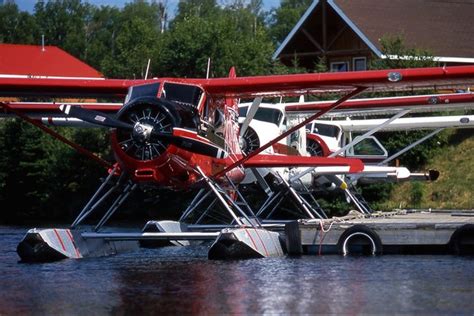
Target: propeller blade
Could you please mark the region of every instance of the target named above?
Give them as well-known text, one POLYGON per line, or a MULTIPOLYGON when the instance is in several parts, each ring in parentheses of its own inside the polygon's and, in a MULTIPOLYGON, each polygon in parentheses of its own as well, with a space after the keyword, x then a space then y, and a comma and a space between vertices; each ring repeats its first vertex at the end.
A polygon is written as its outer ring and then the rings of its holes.
POLYGON ((103 113, 97 111, 84 109, 78 106, 73 106, 64 104, 59 107, 61 111, 70 116, 75 117, 84 121, 98 125, 110 127, 114 128, 133 129, 133 125, 120 121, 110 116, 103 113))
POLYGON ((215 145, 196 139, 180 136, 176 136, 169 134, 158 132, 153 131, 150 133, 154 136, 172 144, 182 149, 195 153, 216 158, 222 159, 228 156, 227 152, 221 148, 215 145))
MULTIPOLYGON (((221 159, 227 157, 227 152, 220 148, 212 144, 199 140, 186 137, 171 135, 173 134, 158 132, 152 130, 151 134, 155 137, 170 143, 180 148, 199 154, 221 159)), ((135 129, 133 125, 120 121, 103 113, 97 111, 84 109, 77 106, 65 105, 61 105, 59 109, 69 116, 75 117, 87 122, 99 125, 115 128, 121 128, 131 130, 135 129)))
POLYGON ((251 121, 255 115, 257 111, 262 100, 262 97, 256 97, 249 108, 247 112, 246 117, 240 129, 240 137, 243 137, 251 121))

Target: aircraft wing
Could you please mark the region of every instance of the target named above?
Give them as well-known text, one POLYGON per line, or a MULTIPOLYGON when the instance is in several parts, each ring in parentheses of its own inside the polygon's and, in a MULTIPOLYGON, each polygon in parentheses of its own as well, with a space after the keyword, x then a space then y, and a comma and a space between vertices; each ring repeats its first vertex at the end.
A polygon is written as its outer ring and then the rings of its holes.
MULTIPOLYGON (((322 117, 343 117, 352 116, 389 114, 398 112, 402 110, 410 109, 412 113, 416 113, 465 109, 474 109, 474 93, 468 92, 466 93, 436 94, 424 95, 376 98, 354 99, 348 100, 342 104, 335 110, 328 113, 322 117)), ((309 114, 320 111, 336 101, 320 101, 318 102, 307 102, 291 103, 285 104, 285 111, 289 114, 309 114)))
POLYGON ((167 81, 199 85, 210 95, 218 97, 244 97, 282 95, 296 95, 334 91, 349 91, 358 88, 364 88, 370 91, 407 90, 432 88, 443 89, 466 88, 474 85, 474 66, 456 66, 452 67, 397 69, 350 72, 277 75, 246 77, 202 79, 174 78, 168 78, 144 80, 129 80, 113 79, 95 80, 73 79, 46 79, 24 78, 0 78, 0 96, 40 96, 69 97, 75 96, 84 97, 121 97, 125 96, 129 87, 142 84, 167 81))
POLYGON ((255 155, 243 163, 244 168, 259 168, 296 167, 304 167, 327 166, 340 166, 349 167, 349 173, 355 173, 360 172, 364 170, 364 165, 361 160, 349 158, 338 158, 316 157, 297 156, 275 155, 255 155))
MULTIPOLYGON (((383 127, 380 131, 399 131, 418 130, 442 128, 474 128, 474 115, 461 115, 459 116, 430 116, 422 117, 400 118, 383 127)), ((386 119, 366 119, 364 120, 332 120, 331 123, 336 124, 345 132, 362 132, 370 130, 385 123, 386 119)), ((328 121, 315 121, 315 122, 328 123, 328 121)))
POLYGON ((230 95, 239 97, 278 95, 299 95, 303 94, 333 91, 348 91, 358 87, 365 88, 369 91, 383 91, 423 89, 430 88, 445 89, 464 88, 474 85, 474 66, 458 66, 451 67, 396 69, 350 72, 318 73, 306 74, 280 75, 250 77, 224 78, 203 80, 199 81, 203 88, 211 94, 218 95, 230 95))
MULTIPOLYGON (((397 90, 423 88, 447 88, 460 87, 465 88, 474 84, 474 66, 457 66, 457 67, 364 71, 357 72, 280 75, 202 79, 171 78, 144 80, 129 80, 113 79, 93 80, 69 78, 65 79, 30 78, 0 78, 0 97, 54 97, 79 98, 78 101, 88 98, 102 98, 122 100, 131 86, 168 81, 199 85, 212 97, 240 97, 290 94, 294 95, 307 93, 335 91, 346 91, 362 88, 374 91, 387 90, 397 90)), ((461 95, 429 96, 405 98, 389 98, 383 101, 379 100, 346 101, 340 105, 341 109, 360 111, 364 108, 371 109, 375 107, 394 110, 395 107, 406 106, 409 102, 417 106, 430 107, 434 104, 445 105, 449 103, 450 107, 460 102, 473 102, 473 94, 469 93, 461 95)), ((64 114, 59 111, 56 103, 44 103, 8 102, 10 108, 54 124, 74 126, 75 122, 62 122, 64 114)), ((120 108, 121 104, 89 103, 80 103, 81 107, 93 110, 115 113, 120 108)), ((304 110, 318 111, 329 107, 331 102, 308 105, 304 110)), ((302 111, 301 106, 287 107, 287 111, 302 111)), ((8 116, 12 113, 3 109, 0 116, 8 116)), ((79 126, 84 122, 78 122, 79 126)))
POLYGON ((92 97, 90 98, 104 97, 109 98, 114 97, 123 98, 127 93, 129 87, 142 84, 156 82, 159 80, 131 80, 113 79, 93 80, 69 78, 65 79, 29 78, 0 78, 0 96, 6 97, 15 96, 26 96, 61 97, 92 97))

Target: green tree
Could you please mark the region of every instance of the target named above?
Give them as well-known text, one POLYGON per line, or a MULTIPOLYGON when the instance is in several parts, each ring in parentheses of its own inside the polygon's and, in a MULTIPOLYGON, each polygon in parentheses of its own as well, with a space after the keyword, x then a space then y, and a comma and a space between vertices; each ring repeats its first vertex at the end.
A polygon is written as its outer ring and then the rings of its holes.
MULTIPOLYGON (((19 120, 2 120, 0 124, 0 171, 0 203, 10 206, 4 209, 0 215, 0 220, 17 222, 27 219, 33 214, 35 219, 70 219, 82 206, 98 184, 98 175, 105 175, 106 173, 103 167, 76 152, 69 147, 42 132, 37 128, 19 120)), ((103 156, 110 159, 108 140, 103 130, 81 129, 71 129, 63 128, 57 130, 66 137, 103 156)))
POLYGON ((380 38, 381 52, 387 58, 377 59, 372 59, 369 65, 369 69, 389 69, 412 68, 435 67, 437 64, 432 53, 428 49, 420 48, 414 48, 406 47, 404 37, 401 35, 391 36, 393 35, 387 35, 380 38))
POLYGON ((8 3, 0 6, 0 43, 29 44, 39 44, 41 39, 34 35, 38 33, 36 21, 31 15, 26 12, 20 12, 16 4, 12 3, 8 3))
POLYGON ((275 45, 281 43, 290 32, 307 9, 312 2, 312 0, 282 0, 279 8, 274 9, 270 12, 269 21, 269 28, 272 40, 274 41, 275 45))
POLYGON ((56 0, 58 1, 38 2, 35 6, 35 17, 41 34, 35 35, 38 37, 45 34, 45 40, 47 45, 54 45, 61 48, 80 59, 84 59, 87 43, 85 30, 87 25, 91 19, 92 7, 90 4, 81 2, 80 0, 56 0))
POLYGON ((114 29, 113 38, 113 46, 112 53, 106 56, 101 63, 101 70, 109 77, 134 78, 144 78, 148 59, 151 59, 151 69, 149 76, 154 75, 153 68, 157 67, 158 61, 156 57, 157 46, 159 46, 164 16, 164 7, 156 2, 148 3, 141 0, 127 4, 121 13, 118 20, 119 28, 114 29))
POLYGON ((115 54, 116 38, 120 25, 120 10, 114 7, 103 6, 100 8, 94 7, 92 8, 91 17, 84 29, 86 44, 85 50, 83 56, 86 63, 97 69, 101 69, 101 65, 108 56, 109 58, 115 54))
POLYGON ((231 66, 236 66, 238 75, 263 74, 270 72, 271 68, 270 56, 274 48, 263 25, 248 7, 228 7, 223 9, 215 8, 215 15, 211 17, 189 16, 185 19, 176 20, 172 23, 168 32, 164 34, 159 53, 160 60, 159 73, 163 76, 178 76, 201 77, 205 76, 208 58, 211 59, 212 76, 226 76, 231 66))
POLYGON ((193 17, 195 18, 197 17, 205 19, 211 19, 217 15, 221 14, 221 9, 215 0, 180 0, 178 4, 177 13, 175 17, 171 23, 171 28, 174 23, 178 23, 186 20, 193 17))

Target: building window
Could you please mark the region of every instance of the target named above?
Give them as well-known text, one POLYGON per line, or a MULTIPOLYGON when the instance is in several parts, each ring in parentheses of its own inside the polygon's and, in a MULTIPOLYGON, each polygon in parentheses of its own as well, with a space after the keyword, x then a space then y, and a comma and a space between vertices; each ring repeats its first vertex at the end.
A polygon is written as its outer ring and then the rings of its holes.
POLYGON ((331 62, 330 65, 330 71, 333 72, 345 72, 349 70, 349 63, 347 62, 331 62))
POLYGON ((362 71, 367 70, 367 62, 366 57, 357 57, 353 58, 353 70, 356 71, 362 71))

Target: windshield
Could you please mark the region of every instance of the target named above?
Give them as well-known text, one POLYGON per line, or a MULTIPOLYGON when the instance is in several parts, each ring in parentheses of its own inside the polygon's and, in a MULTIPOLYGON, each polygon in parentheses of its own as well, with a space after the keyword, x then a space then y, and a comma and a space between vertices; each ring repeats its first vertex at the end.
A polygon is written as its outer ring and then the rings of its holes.
POLYGON ((182 103, 196 107, 198 106, 202 94, 202 90, 198 87, 193 85, 189 85, 173 83, 168 83, 168 82, 164 84, 163 93, 162 97, 166 98, 168 100, 177 102, 182 103))
MULTIPOLYGON (((283 117, 283 113, 280 110, 276 109, 264 108, 259 108, 256 113, 254 117, 255 120, 257 120, 275 124, 275 125, 279 126, 283 117)), ((248 109, 248 107, 240 107, 239 110, 239 116, 241 117, 245 117, 247 113, 248 109)))
POLYGON ((334 138, 338 138, 339 132, 340 132, 340 128, 338 126, 315 123, 313 127, 312 133, 315 133, 320 135, 334 138))
POLYGON ((240 107, 239 110, 239 117, 246 117, 247 111, 248 111, 248 107, 240 107))

